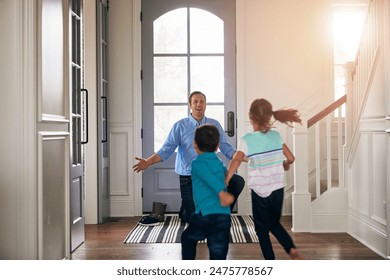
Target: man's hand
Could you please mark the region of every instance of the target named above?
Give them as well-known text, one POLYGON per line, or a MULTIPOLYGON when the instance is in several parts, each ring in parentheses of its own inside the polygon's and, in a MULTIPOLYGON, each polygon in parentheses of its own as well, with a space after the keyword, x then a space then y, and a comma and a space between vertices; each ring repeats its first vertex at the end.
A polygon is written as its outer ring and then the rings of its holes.
POLYGON ((149 166, 149 165, 146 159, 138 157, 135 157, 135 159, 139 161, 138 163, 133 166, 133 171, 138 173, 138 172, 146 170, 149 166))

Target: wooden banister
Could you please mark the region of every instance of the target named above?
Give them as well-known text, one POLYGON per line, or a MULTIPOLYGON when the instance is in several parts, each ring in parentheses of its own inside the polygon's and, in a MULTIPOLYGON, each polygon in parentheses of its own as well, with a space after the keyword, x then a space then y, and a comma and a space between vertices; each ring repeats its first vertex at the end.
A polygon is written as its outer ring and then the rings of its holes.
POLYGON ((307 124, 307 128, 309 128, 316 123, 332 112, 339 107, 345 103, 346 103, 347 99, 347 96, 345 95, 343 96, 328 106, 320 112, 308 120, 307 124))

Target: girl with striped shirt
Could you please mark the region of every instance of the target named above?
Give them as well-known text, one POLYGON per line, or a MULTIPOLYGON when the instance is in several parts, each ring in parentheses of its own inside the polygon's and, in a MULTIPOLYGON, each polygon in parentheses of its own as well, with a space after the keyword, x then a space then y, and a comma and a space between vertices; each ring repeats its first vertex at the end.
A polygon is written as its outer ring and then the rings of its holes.
POLYGON ((281 109, 274 111, 270 102, 264 99, 257 99, 252 102, 249 112, 249 118, 253 128, 253 132, 245 134, 240 140, 237 151, 230 163, 225 181, 228 183, 231 177, 240 165, 242 161, 247 161, 248 178, 247 185, 251 189, 252 207, 255 228, 263 255, 266 260, 271 260, 275 259, 275 255, 272 246, 269 234, 271 232, 289 255, 293 259, 302 259, 292 239, 280 222, 284 196, 284 171, 288 170, 295 158, 277 131, 271 128, 275 120, 291 126, 294 122, 301 123, 301 120, 298 111, 294 109, 281 109))

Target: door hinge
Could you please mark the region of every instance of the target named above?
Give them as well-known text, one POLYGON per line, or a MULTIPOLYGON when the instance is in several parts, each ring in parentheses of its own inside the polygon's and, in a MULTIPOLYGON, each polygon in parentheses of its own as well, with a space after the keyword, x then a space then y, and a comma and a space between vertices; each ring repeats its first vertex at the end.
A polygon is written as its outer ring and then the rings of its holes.
POLYGON ((141 188, 141 196, 143 199, 143 188, 141 188))
POLYGON ((140 15, 140 21, 142 22, 143 15, 141 10, 140 15))
MULTIPOLYGON (((106 5, 106 7, 107 13, 110 8, 110 0, 107 0, 106 5)), ((104 1, 100 0, 100 3, 103 4, 104 4, 104 1)))
POLYGON ((141 139, 143 139, 143 129, 141 129, 141 139))
POLYGON ((141 69, 140 74, 140 79, 143 80, 143 71, 141 69))

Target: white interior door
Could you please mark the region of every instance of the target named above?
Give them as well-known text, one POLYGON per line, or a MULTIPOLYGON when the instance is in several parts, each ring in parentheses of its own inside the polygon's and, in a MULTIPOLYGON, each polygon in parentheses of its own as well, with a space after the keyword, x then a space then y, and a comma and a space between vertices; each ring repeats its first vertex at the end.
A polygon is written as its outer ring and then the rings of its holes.
POLYGON ((88 93, 86 89, 83 89, 83 70, 82 29, 82 0, 78 1, 71 1, 69 6, 70 30, 70 41, 71 51, 70 49, 71 59, 70 65, 71 73, 70 77, 71 111, 71 165, 70 174, 71 178, 70 183, 70 212, 71 223, 70 227, 71 233, 71 251, 74 251, 78 246, 84 242, 85 234, 84 235, 85 218, 84 173, 84 155, 83 144, 88 143, 87 123, 86 118, 88 114, 88 93))
MULTIPOLYGON (((189 93, 196 90, 202 91, 207 97, 207 103, 206 116, 219 120, 222 126, 227 129, 227 114, 234 120, 234 114, 236 110, 235 39, 235 0, 200 1, 168 0, 161 1, 147 0, 142 0, 142 91, 143 113, 143 156, 147 157, 160 148, 174 123, 189 114, 188 101, 189 93)), ((149 167, 143 174, 143 212, 150 212, 154 201, 167 203, 167 212, 178 212, 181 204, 179 180, 174 168, 176 155, 173 155, 168 161, 149 167)), ((233 132, 228 138, 232 145, 236 146, 236 138, 233 132)))

